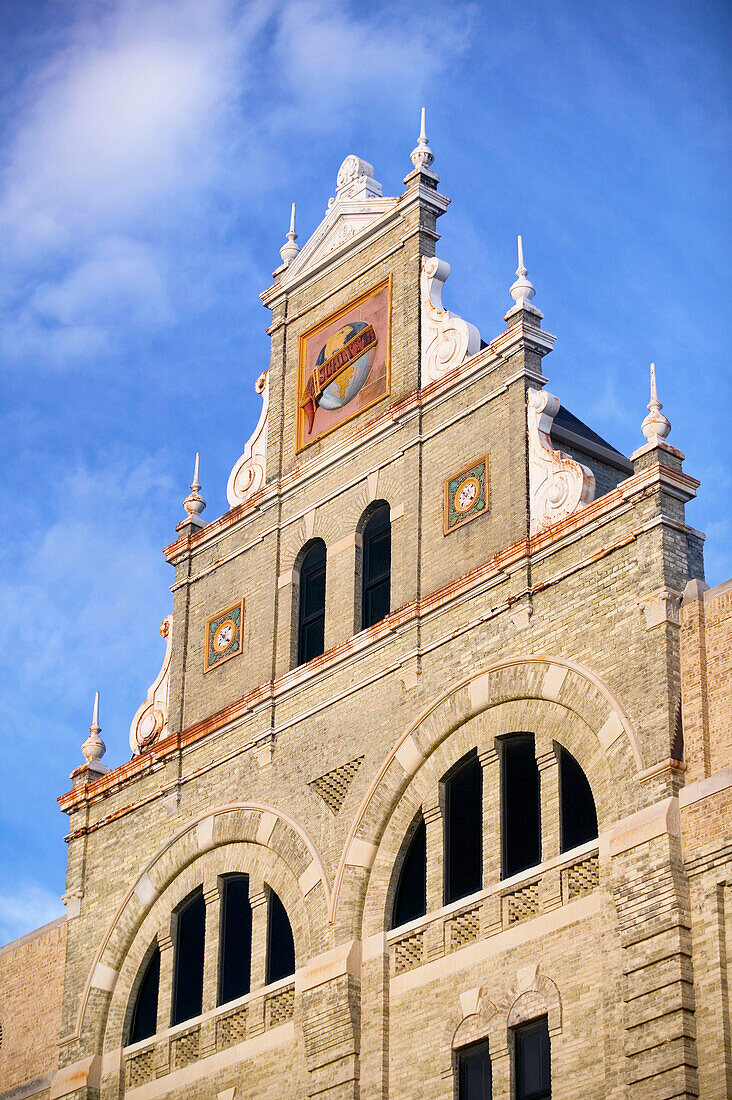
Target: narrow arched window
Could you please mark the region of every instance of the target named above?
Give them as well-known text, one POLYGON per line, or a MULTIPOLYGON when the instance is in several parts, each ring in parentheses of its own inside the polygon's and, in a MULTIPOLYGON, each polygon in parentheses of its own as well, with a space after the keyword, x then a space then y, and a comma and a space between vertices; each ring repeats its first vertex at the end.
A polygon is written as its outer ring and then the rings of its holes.
POLYGON ((219 984, 219 1004, 223 1004, 249 993, 250 989, 252 922, 248 876, 237 874, 224 877, 221 883, 219 984))
POLYGON ((204 952, 205 940, 205 918, 206 908, 203 893, 199 890, 183 904, 176 915, 173 1005, 171 1024, 175 1025, 200 1014, 202 1010, 204 952))
POLYGON ((145 965, 138 987, 131 1018, 128 1043, 132 1044, 143 1040, 155 1034, 157 1030, 157 1019, 159 988, 160 964, 160 951, 157 942, 145 965))
POLYGON ((389 504, 383 504, 376 509, 368 520, 363 532, 362 615, 361 629, 365 629, 379 622, 389 614, 391 594, 391 530, 389 504))
POLYGON ((560 846, 562 853, 596 838, 598 834, 598 824, 595 804, 590 785, 583 770, 571 753, 560 745, 556 745, 559 765, 560 839, 560 846))
POLYGON ((426 829, 424 820, 421 815, 406 848, 399 873, 392 912, 392 927, 397 927, 426 914, 426 829))
POLYGON ((303 664, 322 654, 324 650, 325 632, 326 548, 322 540, 316 540, 305 555, 300 568, 299 587, 299 611, 297 665, 303 664))
POLYGON ((482 885, 482 767, 474 750, 470 755, 459 762, 443 780, 444 798, 445 878, 444 902, 448 904, 481 889, 482 885))
POLYGON ((516 1100, 551 1100, 551 1054, 550 1039, 547 1019, 544 1017, 515 1028, 513 1032, 513 1049, 515 1092, 516 1100))
POLYGON ((540 783, 538 766, 535 760, 534 734, 515 734, 500 740, 502 845, 502 877, 507 878, 541 862, 541 836, 540 783))
POLYGON ((289 976, 295 972, 295 955, 293 934, 287 913, 279 897, 273 890, 269 889, 267 952, 266 979, 268 984, 289 976))

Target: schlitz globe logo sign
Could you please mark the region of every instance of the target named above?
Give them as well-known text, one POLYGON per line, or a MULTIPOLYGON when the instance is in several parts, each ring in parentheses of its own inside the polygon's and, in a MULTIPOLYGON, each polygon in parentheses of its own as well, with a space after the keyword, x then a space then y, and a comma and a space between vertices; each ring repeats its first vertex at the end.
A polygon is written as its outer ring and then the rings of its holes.
POLYGON ((390 279, 373 289, 300 337, 298 449, 304 447, 371 406, 389 392, 390 296, 390 279))

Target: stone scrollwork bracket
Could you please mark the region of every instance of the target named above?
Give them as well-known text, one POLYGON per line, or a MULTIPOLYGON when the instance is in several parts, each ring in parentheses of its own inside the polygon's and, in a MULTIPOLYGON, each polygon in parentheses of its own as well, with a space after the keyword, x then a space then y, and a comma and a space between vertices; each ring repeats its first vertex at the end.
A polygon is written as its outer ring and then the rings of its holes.
POLYGON ((263 402, 259 420, 252 435, 246 444, 243 453, 231 471, 227 486, 227 499, 230 506, 234 507, 244 502, 264 485, 266 474, 267 427, 269 404, 269 374, 267 370, 258 377, 254 389, 262 395, 263 402))
POLYGON ((166 641, 166 651, 160 672, 149 689, 145 700, 138 709, 132 721, 130 729, 130 744, 133 756, 142 754, 165 735, 168 718, 169 682, 173 615, 168 615, 160 625, 160 634, 166 641))
POLYGON ((530 535, 535 535, 555 523, 565 519, 593 500, 595 493, 595 479, 592 470, 552 447, 550 435, 553 420, 560 407, 559 399, 546 391, 529 388, 527 396, 529 451, 530 535))
POLYGON ((450 272, 450 264, 435 257, 426 257, 422 261, 420 283, 422 326, 421 385, 425 386, 437 380, 462 363, 466 357, 474 354, 480 349, 481 339, 477 328, 444 308, 442 304, 442 290, 450 272))

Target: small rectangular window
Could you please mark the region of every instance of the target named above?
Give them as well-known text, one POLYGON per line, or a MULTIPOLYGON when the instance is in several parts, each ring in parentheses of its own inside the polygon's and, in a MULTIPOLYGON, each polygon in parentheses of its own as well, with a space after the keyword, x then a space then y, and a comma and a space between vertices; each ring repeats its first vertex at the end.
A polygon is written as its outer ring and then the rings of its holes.
POLYGON ((539 772, 535 757, 534 738, 532 734, 516 734, 503 739, 500 744, 501 777, 502 857, 502 877, 507 878, 541 862, 541 824, 539 772))
POLYGON ((458 1068, 458 1100, 491 1100, 492 1094, 492 1085, 491 1066, 488 1043, 482 1042, 459 1051, 457 1056, 458 1068))
POLYGON ((516 1027, 513 1034, 514 1044, 514 1067, 516 1087, 516 1100, 548 1100, 551 1096, 551 1077, 550 1044, 547 1017, 516 1027))

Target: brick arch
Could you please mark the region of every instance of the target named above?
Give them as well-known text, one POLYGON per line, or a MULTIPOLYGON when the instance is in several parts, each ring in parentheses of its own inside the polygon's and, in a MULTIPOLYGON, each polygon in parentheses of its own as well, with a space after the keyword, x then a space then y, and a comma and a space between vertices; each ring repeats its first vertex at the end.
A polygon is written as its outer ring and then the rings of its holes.
POLYGON ((324 950, 331 889, 325 865, 313 841, 303 827, 287 813, 269 805, 254 803, 233 803, 218 807, 190 822, 157 851, 131 886, 119 906, 97 950, 82 994, 73 1038, 81 1036, 92 997, 100 1021, 98 1029, 89 1022, 87 1026, 101 1038, 106 1024, 110 993, 114 993, 121 969, 144 921, 157 901, 177 879, 182 885, 191 876, 186 874, 187 869, 204 854, 226 846, 241 843, 271 851, 287 869, 296 887, 286 889, 282 899, 287 909, 288 893, 292 902, 298 895, 302 902, 304 944, 307 955, 324 950))
MULTIPOLYGON (((602 829, 618 817, 618 792, 628 786, 644 765, 637 733, 618 699, 591 671, 563 658, 541 656, 508 660, 457 683, 433 703, 391 749, 363 799, 347 837, 336 876, 331 904, 331 918, 335 919, 341 899, 347 899, 344 908, 362 912, 372 866, 381 860, 383 836, 408 786, 420 780, 420 770, 445 741, 472 720, 482 715, 488 738, 512 730, 544 728, 573 754, 588 775, 595 796, 602 829), (561 716, 561 737, 555 732, 561 716)), ((407 809, 415 812, 418 805, 413 796, 407 809)))
POLYGON ((218 845, 197 857, 172 879, 150 907, 138 928, 134 939, 121 963, 118 978, 110 1000, 103 1040, 104 1050, 114 1050, 122 1046, 129 1021, 135 989, 146 957, 153 942, 169 935, 171 915, 182 902, 206 881, 223 874, 246 873, 262 880, 278 894, 287 912, 293 932, 296 959, 301 962, 311 954, 311 933, 306 905, 294 873, 281 856, 271 849, 245 839, 218 845))

